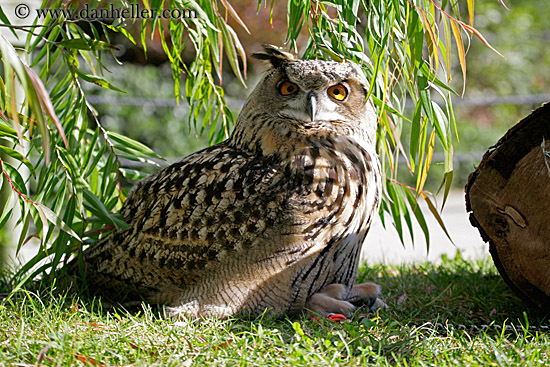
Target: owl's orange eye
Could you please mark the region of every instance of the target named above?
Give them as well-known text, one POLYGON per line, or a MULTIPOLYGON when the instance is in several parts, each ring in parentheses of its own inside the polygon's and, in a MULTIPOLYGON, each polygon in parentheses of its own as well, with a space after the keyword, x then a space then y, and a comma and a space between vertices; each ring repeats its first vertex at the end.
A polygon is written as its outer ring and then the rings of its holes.
POLYGON ((299 87, 295 84, 289 81, 284 81, 279 87, 279 92, 284 96, 290 95, 296 93, 299 89, 299 87))
POLYGON ((337 84, 328 88, 327 92, 331 97, 338 101, 343 101, 347 96, 347 90, 345 86, 341 84, 337 84))

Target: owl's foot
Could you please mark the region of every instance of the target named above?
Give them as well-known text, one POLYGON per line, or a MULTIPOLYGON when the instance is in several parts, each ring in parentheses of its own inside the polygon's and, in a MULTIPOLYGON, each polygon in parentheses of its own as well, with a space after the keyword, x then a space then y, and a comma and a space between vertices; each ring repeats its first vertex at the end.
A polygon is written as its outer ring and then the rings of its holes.
POLYGON ((351 303, 358 306, 366 306, 369 312, 375 311, 379 309, 386 309, 389 307, 379 297, 381 293, 381 289, 380 286, 374 283, 361 283, 353 286, 351 290, 347 295, 346 300, 351 303))
POLYGON ((306 303, 306 309, 325 318, 330 314, 341 314, 349 318, 352 316, 352 312, 359 306, 367 306, 369 311, 374 311, 381 308, 387 308, 386 304, 379 298, 381 292, 379 286, 373 283, 361 283, 353 286, 351 290, 342 284, 332 284, 322 289, 317 293, 313 294, 306 303))
POLYGON ((344 299, 348 291, 347 287, 342 284, 332 284, 322 289, 317 293, 313 294, 306 303, 306 309, 325 318, 331 313, 342 314, 348 318, 351 317, 352 313, 356 308, 353 304, 344 299))

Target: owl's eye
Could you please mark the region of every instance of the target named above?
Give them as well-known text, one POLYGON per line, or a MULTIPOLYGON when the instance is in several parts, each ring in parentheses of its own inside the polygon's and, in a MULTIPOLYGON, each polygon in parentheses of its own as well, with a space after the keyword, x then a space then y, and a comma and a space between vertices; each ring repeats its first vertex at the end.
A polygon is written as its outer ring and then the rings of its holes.
POLYGON ((299 89, 299 87, 295 84, 289 81, 284 81, 279 87, 279 93, 280 91, 281 95, 286 96, 296 93, 299 89))
POLYGON ((345 86, 341 84, 337 84, 328 88, 327 92, 331 97, 338 101, 343 101, 347 96, 347 90, 345 86))

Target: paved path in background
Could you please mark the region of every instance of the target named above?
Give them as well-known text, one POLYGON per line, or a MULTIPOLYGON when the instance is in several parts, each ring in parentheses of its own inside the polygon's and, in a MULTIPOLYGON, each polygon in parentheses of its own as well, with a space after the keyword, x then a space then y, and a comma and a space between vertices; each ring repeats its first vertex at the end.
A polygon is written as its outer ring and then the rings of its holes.
POLYGON ((454 243, 449 240, 425 204, 421 202, 421 207, 426 219, 430 233, 430 248, 428 253, 422 230, 418 225, 414 226, 415 241, 413 245, 407 228, 405 236, 405 247, 401 242, 397 233, 392 224, 387 225, 387 230, 383 227, 379 218, 369 232, 362 251, 362 259, 371 264, 383 263, 390 264, 419 263, 428 261, 433 262, 438 262, 444 254, 451 258, 455 257, 457 249, 461 251, 461 256, 466 259, 478 259, 490 256, 488 250, 488 244, 483 242, 477 229, 470 224, 465 207, 464 193, 460 191, 454 191, 450 193, 441 216, 454 243))
MULTIPOLYGON (((415 240, 414 247, 407 230, 405 236, 405 247, 401 242, 396 231, 391 223, 385 230, 378 218, 369 232, 362 250, 362 259, 371 264, 385 263, 390 264, 419 263, 428 261, 433 262, 439 262, 443 253, 452 259, 455 255, 458 248, 461 252, 462 257, 469 259, 477 259, 489 256, 488 245, 483 242, 477 230, 469 222, 465 208, 463 191, 451 192, 442 214, 442 218, 455 245, 451 243, 425 204, 421 204, 430 232, 430 249, 428 254, 423 233, 418 225, 414 226, 415 240)), ((23 262, 35 254, 38 247, 29 243, 23 247, 19 259, 23 262)))

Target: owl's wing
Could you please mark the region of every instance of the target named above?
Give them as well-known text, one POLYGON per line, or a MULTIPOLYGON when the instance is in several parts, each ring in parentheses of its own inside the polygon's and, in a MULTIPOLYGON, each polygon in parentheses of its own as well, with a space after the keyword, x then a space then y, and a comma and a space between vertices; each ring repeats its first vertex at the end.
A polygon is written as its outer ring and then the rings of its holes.
POLYGON ((141 181, 131 192, 122 210, 128 229, 118 230, 85 251, 83 258, 88 286, 111 298, 119 299, 118 292, 124 290, 149 302, 173 303, 175 295, 190 289, 197 294, 206 292, 205 286, 212 292, 231 281, 241 282, 246 289, 254 281, 269 289, 260 277, 268 278, 282 271, 298 282, 311 282, 307 288, 274 282, 271 287, 305 289, 304 294, 294 292, 283 297, 303 298, 334 279, 346 283, 354 274, 358 249, 364 237, 372 210, 368 209, 364 197, 368 185, 359 167, 364 165, 338 155, 336 150, 305 149, 301 154, 281 155, 248 155, 223 143, 194 154, 141 181), (217 275, 220 284, 211 285, 217 275))
POLYGON ((130 193, 122 209, 123 217, 130 227, 122 230, 117 230, 85 251, 83 259, 88 286, 105 294, 115 294, 122 288, 141 295, 154 294, 159 287, 171 283, 182 287, 200 280, 201 272, 207 267, 215 267, 217 262, 227 256, 237 257, 253 248, 265 238, 280 232, 281 223, 287 223, 285 209, 289 194, 285 193, 284 172, 280 171, 279 162, 260 156, 250 156, 235 150, 227 144, 223 143, 202 150, 142 180, 130 193))

